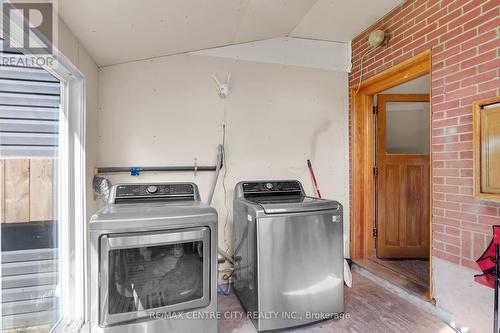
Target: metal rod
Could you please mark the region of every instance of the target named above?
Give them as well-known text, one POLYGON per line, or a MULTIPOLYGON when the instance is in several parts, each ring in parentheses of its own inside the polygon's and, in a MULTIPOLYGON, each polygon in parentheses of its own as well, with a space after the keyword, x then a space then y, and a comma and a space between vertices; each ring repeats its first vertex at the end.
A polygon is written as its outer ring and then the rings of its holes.
POLYGON ((495 243, 495 281, 494 302, 494 333, 498 333, 499 328, 498 321, 498 314, 499 288, 499 261, 500 257, 499 250, 499 245, 495 243))
POLYGON ((100 167, 96 168, 96 174, 115 173, 130 173, 133 168, 138 168, 140 172, 185 172, 204 171, 215 171, 217 166, 196 166, 198 167, 192 166, 165 166, 163 167, 100 167))

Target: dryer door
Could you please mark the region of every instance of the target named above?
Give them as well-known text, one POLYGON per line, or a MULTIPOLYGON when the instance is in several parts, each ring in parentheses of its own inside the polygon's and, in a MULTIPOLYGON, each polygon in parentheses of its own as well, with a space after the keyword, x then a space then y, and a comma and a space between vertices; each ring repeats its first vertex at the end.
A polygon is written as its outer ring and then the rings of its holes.
POLYGON ((100 242, 100 317, 99 322, 103 326, 145 317, 150 318, 156 313, 167 314, 174 311, 184 311, 207 306, 210 301, 210 230, 206 227, 142 233, 111 234, 102 236, 100 242))

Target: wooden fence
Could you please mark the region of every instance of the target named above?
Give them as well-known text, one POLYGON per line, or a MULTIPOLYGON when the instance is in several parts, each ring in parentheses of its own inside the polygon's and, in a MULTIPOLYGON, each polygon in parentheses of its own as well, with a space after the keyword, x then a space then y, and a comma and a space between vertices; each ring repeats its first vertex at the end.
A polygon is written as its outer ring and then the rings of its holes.
POLYGON ((55 219, 54 199, 56 192, 56 173, 57 159, 49 158, 42 158, 22 159, 11 158, 7 159, 0 159, 0 223, 18 223, 34 221, 50 221, 55 219))
MULTIPOLYGON (((58 248, 33 248, 28 245, 27 249, 16 250, 4 249, 2 244, 1 261, 2 327, 3 333, 20 332, 47 332, 58 319, 58 309, 59 301, 55 293, 58 282, 58 248)), ((50 224, 56 219, 54 206, 57 182, 57 159, 51 158, 10 158, 0 160, 0 220, 2 224, 2 231, 7 233, 7 229, 15 228, 24 223, 46 221, 50 224)), ((30 228, 22 228, 27 234, 18 240, 22 243, 29 242, 33 235, 30 228)))

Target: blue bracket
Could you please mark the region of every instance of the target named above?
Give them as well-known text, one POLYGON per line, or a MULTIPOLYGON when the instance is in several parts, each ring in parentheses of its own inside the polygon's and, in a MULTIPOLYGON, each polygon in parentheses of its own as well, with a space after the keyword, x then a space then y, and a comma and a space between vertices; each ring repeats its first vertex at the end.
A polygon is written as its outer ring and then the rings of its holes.
POLYGON ((140 176, 141 168, 139 167, 132 167, 130 170, 131 177, 132 176, 140 176))

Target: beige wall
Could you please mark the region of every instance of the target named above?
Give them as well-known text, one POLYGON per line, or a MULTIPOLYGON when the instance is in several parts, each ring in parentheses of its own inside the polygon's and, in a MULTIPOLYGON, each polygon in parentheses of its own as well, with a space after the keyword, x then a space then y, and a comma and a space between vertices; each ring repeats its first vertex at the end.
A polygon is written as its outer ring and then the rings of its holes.
POLYGON ((94 61, 91 57, 62 20, 58 21, 58 48, 82 73, 85 77, 86 83, 85 89, 86 97, 85 101, 86 111, 85 115, 86 119, 86 153, 87 175, 87 216, 89 217, 96 209, 96 204, 93 198, 92 186, 93 168, 96 164, 97 152, 97 114, 98 92, 98 68, 94 61))
MULTIPOLYGON (((258 179, 298 179, 302 181, 308 194, 313 195, 312 185, 306 166, 306 159, 311 158, 324 197, 339 200, 348 209, 346 153, 347 73, 245 61, 197 55, 179 55, 104 67, 99 74, 98 153, 99 166, 112 166, 192 165, 196 157, 199 165, 215 165, 216 145, 222 142, 222 124, 226 122, 226 197, 220 179, 213 204, 219 213, 219 244, 224 248, 229 247, 232 232, 231 215, 233 189, 236 181, 258 179), (231 94, 225 101, 219 97, 212 76, 224 77, 231 71, 231 94)), ((127 175, 109 177, 113 183, 136 181, 194 181, 199 185, 203 200, 207 199, 213 173, 164 173, 155 173, 133 178, 127 175)), ((346 240, 349 229, 345 223, 346 240)))

